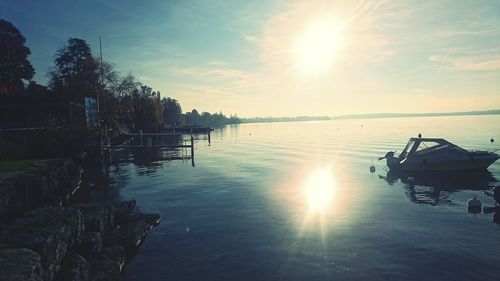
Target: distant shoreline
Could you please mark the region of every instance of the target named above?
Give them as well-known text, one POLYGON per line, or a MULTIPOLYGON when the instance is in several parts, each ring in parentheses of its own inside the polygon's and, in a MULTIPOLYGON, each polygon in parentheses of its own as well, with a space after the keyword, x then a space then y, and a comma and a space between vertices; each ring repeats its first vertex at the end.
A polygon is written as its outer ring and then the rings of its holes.
POLYGON ((361 114, 355 114, 334 116, 330 117, 326 116, 310 116, 288 117, 269 117, 265 118, 261 117, 249 118, 241 118, 241 124, 258 123, 294 122, 320 121, 331 120, 358 119, 370 119, 393 118, 423 117, 455 116, 463 116, 486 115, 500 115, 500 110, 488 110, 484 111, 477 111, 455 112, 448 112, 426 113, 383 113, 361 114))
POLYGON ((345 119, 365 119, 388 118, 394 118, 417 117, 428 117, 451 116, 462 116, 485 115, 500 115, 500 110, 488 110, 486 111, 472 111, 460 112, 456 112, 424 113, 385 113, 363 114, 359 114, 345 115, 335 116, 331 118, 332 120, 345 119))

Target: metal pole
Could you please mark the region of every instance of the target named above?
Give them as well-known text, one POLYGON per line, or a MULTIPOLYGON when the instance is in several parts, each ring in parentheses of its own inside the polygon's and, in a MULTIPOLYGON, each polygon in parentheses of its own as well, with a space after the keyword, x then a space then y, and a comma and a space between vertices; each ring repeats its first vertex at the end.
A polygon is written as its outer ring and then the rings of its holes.
MULTIPOLYGON (((100 55, 100 59, 101 77, 101 87, 102 85, 101 92, 101 96, 105 95, 104 94, 104 76, 103 65, 102 48, 101 38, 99 35, 99 43, 100 55)), ((105 104, 105 99, 102 100, 103 108, 105 104)), ((105 135, 107 135, 107 133, 105 130, 105 135)), ((99 108, 98 106, 98 110, 99 112, 99 108)))

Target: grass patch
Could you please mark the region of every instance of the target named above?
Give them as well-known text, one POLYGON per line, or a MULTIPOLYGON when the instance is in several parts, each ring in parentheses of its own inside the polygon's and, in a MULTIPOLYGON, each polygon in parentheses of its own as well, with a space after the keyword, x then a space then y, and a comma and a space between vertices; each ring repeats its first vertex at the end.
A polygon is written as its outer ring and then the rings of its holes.
POLYGON ((4 161, 0 161, 0 173, 5 172, 14 171, 32 165, 33 161, 29 160, 2 160, 4 161))

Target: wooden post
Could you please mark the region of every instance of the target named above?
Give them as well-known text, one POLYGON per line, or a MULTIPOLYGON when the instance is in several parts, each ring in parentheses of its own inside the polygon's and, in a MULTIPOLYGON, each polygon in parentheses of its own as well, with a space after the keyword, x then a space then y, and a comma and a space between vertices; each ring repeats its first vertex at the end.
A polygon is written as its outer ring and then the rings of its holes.
POLYGON ((140 132, 140 145, 143 146, 143 133, 141 129, 140 132))
POLYGON ((173 140, 172 144, 175 145, 176 138, 176 134, 175 127, 173 129, 173 140))
POLYGON ((208 128, 208 143, 209 147, 211 144, 211 139, 210 128, 208 128))
POLYGON ((191 136, 191 154, 192 164, 193 168, 195 166, 195 162, 194 157, 195 159, 194 152, 194 139, 192 135, 191 136))
POLYGON ((101 158, 104 156, 104 144, 103 137, 101 134, 99 137, 99 151, 101 158))

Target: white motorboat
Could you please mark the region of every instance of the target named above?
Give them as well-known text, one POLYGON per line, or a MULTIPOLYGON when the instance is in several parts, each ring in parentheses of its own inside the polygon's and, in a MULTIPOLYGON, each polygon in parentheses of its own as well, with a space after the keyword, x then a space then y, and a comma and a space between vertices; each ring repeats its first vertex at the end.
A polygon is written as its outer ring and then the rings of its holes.
POLYGON ((395 157, 395 153, 391 151, 387 153, 384 157, 380 157, 379 160, 386 159, 387 165, 391 170, 402 171, 455 171, 478 170, 486 169, 497 160, 500 158, 500 155, 494 152, 485 151, 469 150, 464 149, 441 138, 411 138, 399 156, 395 157))

